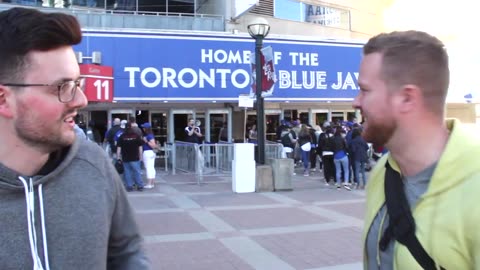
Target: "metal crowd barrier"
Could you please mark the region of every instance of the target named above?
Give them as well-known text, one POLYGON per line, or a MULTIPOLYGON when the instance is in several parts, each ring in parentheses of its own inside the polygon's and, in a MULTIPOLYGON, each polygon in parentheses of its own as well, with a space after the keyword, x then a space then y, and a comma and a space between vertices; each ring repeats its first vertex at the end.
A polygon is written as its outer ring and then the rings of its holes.
POLYGON ((283 146, 281 143, 270 141, 266 141, 265 148, 265 159, 276 159, 285 158, 285 156, 283 154, 283 146))
MULTIPOLYGON (((197 184, 203 183, 203 176, 228 175, 232 173, 232 163, 234 155, 234 143, 220 143, 210 144, 208 143, 198 144, 180 141, 175 141, 171 148, 171 153, 168 157, 172 165, 172 174, 176 174, 176 170, 195 174, 197 178, 197 184)), ((283 145, 275 142, 266 142, 265 149, 265 159, 278 159, 283 158, 283 145)))

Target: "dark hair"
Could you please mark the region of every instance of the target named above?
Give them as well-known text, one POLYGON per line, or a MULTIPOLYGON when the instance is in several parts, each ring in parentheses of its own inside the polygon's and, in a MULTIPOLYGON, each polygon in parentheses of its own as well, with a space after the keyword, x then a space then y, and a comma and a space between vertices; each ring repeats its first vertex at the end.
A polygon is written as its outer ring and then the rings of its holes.
POLYGON ((380 34, 370 39, 364 47, 363 50, 364 55, 375 53, 380 53, 382 57, 381 75, 383 80, 389 88, 394 88, 409 84, 415 85, 421 88, 424 99, 430 110, 439 113, 443 112, 449 83, 449 71, 448 56, 446 52, 444 44, 437 38, 421 31, 405 31, 380 34))
POLYGON ((145 135, 149 134, 153 134, 153 132, 152 128, 143 128, 143 129, 145 135))
POLYGON ((352 130, 352 139, 356 138, 356 137, 361 135, 361 131, 363 131, 359 128, 356 128, 352 130))
POLYGON ((24 71, 28 64, 27 54, 32 51, 47 51, 64 46, 80 44, 82 35, 79 23, 74 16, 59 12, 49 13, 41 12, 35 9, 23 8, 16 7, 5 11, 0 12, 0 82, 7 81, 21 81, 23 78, 24 71))

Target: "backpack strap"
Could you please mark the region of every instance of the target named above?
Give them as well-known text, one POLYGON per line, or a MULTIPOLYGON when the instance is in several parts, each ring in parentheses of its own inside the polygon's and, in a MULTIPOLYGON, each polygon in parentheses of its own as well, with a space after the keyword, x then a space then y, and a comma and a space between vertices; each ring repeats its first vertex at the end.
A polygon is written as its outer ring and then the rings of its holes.
POLYGON ((415 234, 415 221, 413 217, 405 194, 403 181, 401 175, 391 167, 387 161, 386 165, 385 180, 385 193, 387 210, 389 218, 389 225, 387 228, 380 241, 379 246, 382 251, 385 251, 390 240, 394 239, 408 248, 411 254, 423 269, 430 270, 437 270, 435 263, 422 246, 415 234))

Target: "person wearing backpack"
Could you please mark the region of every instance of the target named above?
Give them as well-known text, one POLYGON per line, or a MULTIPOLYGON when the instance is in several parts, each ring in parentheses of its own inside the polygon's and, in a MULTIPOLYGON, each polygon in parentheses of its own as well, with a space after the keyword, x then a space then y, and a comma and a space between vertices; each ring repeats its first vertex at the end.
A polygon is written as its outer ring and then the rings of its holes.
POLYGON ((284 125, 280 136, 281 138, 281 142, 283 146, 288 157, 293 159, 293 153, 297 140, 292 133, 289 126, 288 125, 284 125))
POLYGON ((480 207, 477 207, 480 188, 480 145, 477 134, 466 128, 456 119, 445 120, 445 103, 449 87, 450 72, 448 55, 444 44, 434 36, 418 31, 403 31, 381 34, 371 38, 365 45, 359 71, 358 83, 361 89, 352 106, 361 112, 364 121, 362 137, 368 142, 385 147, 390 151, 380 158, 372 171, 367 185, 365 225, 362 245, 364 249, 364 269, 428 270, 439 269, 480 269, 480 207))
POLYGON ((116 152, 115 135, 117 132, 117 131, 121 129, 121 121, 118 117, 113 120, 113 124, 111 128, 106 132, 104 142, 108 143, 110 148, 110 154, 112 158, 115 158, 116 156, 116 152))
POLYGON ((101 144, 101 138, 100 133, 96 127, 95 126, 95 122, 92 120, 90 120, 87 127, 86 134, 87 140, 94 142, 98 144, 101 144))

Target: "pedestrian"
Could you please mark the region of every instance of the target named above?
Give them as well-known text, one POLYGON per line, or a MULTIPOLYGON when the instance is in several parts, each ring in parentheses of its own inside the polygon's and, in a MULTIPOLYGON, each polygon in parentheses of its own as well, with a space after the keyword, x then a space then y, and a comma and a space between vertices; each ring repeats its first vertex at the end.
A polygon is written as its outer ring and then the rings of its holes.
POLYGON ((116 150, 116 144, 115 135, 122 129, 121 126, 121 122, 120 118, 116 118, 113 120, 113 124, 111 128, 107 130, 104 140, 105 143, 108 143, 109 149, 109 153, 111 158, 115 159, 117 151, 116 150))
POLYGON ((101 136, 99 131, 96 127, 95 122, 92 120, 90 120, 87 127, 86 136, 88 140, 97 143, 99 146, 101 143, 101 136))
POLYGON ((196 125, 196 121, 192 118, 190 118, 188 124, 186 128, 185 126, 186 140, 188 142, 193 143, 197 143, 197 144, 201 143, 201 142, 203 135, 201 132, 200 127, 196 125))
POLYGON ((311 134, 307 125, 301 123, 301 127, 299 132, 298 141, 298 145, 300 146, 301 156, 302 161, 304 169, 303 175, 305 176, 309 176, 309 167, 310 153, 312 146, 312 141, 311 134))
POLYGON ((155 166, 156 153, 155 153, 154 149, 158 149, 158 146, 155 140, 155 137, 153 133, 151 123, 147 122, 141 125, 144 131, 143 142, 143 158, 142 158, 146 173, 147 183, 143 188, 150 189, 154 188, 155 182, 156 173, 155 166))
POLYGON ((343 187, 347 190, 351 190, 349 183, 349 159, 347 154, 348 150, 345 137, 346 137, 346 133, 344 129, 343 130, 340 126, 336 128, 335 134, 333 138, 333 156, 335 168, 335 172, 336 184, 338 190, 341 186, 342 175, 343 171, 343 187))
POLYGON ((144 185, 142 180, 141 171, 141 162, 143 155, 143 141, 141 137, 136 133, 132 127, 131 123, 126 123, 125 130, 119 138, 117 144, 117 158, 123 162, 124 170, 124 179, 127 191, 129 192, 134 190, 133 186, 134 184, 138 191, 143 191, 144 185))
POLYGON ((248 142, 251 143, 252 143, 256 144, 257 142, 257 131, 256 126, 257 125, 253 124, 250 129, 249 132, 249 138, 248 142))
POLYGON ((366 216, 363 245, 365 249, 365 269, 480 269, 480 236, 477 227, 480 222, 480 208, 476 207, 480 189, 480 145, 475 134, 471 134, 456 120, 445 120, 445 104, 449 82, 449 60, 444 44, 435 37, 421 31, 405 31, 378 35, 370 39, 364 46, 358 82, 361 89, 352 106, 359 110, 365 120, 362 136, 368 142, 388 148, 389 152, 380 159, 371 174, 367 188, 366 216))
POLYGON ((317 151, 322 154, 323 171, 324 173, 325 185, 329 185, 330 179, 335 183, 335 179, 336 171, 335 173, 334 154, 334 145, 333 128, 327 125, 326 127, 324 124, 325 128, 325 132, 319 135, 319 143, 317 151))
POLYGON ((363 189, 367 183, 366 174, 366 167, 368 160, 368 152, 369 146, 361 136, 361 128, 356 128, 352 130, 352 134, 350 142, 348 145, 348 147, 351 157, 352 162, 356 164, 353 167, 354 179, 356 179, 357 189, 363 189), (362 181, 359 180, 361 175, 362 181))
POLYGON ((16 7, 0 12, 0 109, 0 172, 0 227, 0 269, 149 269, 149 264, 144 251, 143 244, 133 213, 120 179, 111 162, 97 145, 74 136, 75 118, 79 110, 88 105, 84 91, 84 83, 72 46, 80 43, 82 37, 80 25, 74 16, 55 12, 43 13, 38 10, 16 7))

